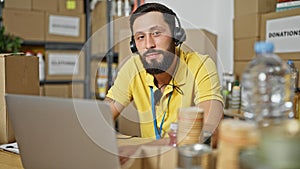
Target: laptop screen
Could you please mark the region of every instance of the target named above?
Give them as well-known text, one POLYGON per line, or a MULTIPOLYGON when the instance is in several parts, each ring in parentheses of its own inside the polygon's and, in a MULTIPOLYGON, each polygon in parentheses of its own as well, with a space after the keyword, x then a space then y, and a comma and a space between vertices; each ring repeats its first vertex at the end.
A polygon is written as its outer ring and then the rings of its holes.
POLYGON ((97 100, 75 99, 70 99, 38 96, 20 95, 6 94, 6 100, 8 113, 14 129, 15 135, 20 151, 22 161, 24 168, 37 169, 43 168, 60 169, 64 168, 68 169, 97 168, 119 168, 118 147, 117 149, 116 136, 111 111, 109 105, 97 100))

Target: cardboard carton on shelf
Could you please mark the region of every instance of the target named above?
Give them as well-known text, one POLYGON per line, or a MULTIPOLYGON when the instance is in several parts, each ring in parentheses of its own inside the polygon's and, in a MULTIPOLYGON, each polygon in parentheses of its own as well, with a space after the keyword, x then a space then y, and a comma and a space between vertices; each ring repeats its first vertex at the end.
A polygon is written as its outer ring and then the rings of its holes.
POLYGON ((259 14, 248 14, 250 15, 246 15, 234 18, 234 39, 247 38, 260 37, 260 33, 261 15, 259 14))
POLYGON ((250 38, 246 38, 236 39, 234 42, 234 60, 237 61, 250 60, 254 58, 255 56, 254 46, 255 42, 259 41, 259 38, 257 37, 254 37, 250 38))
POLYGON ((242 75, 244 72, 248 64, 251 60, 236 61, 235 59, 234 64, 234 73, 237 77, 237 79, 241 80, 242 76, 242 75))
POLYGON ((192 51, 194 51, 204 55, 209 55, 217 64, 217 35, 210 31, 205 29, 187 29, 185 30, 187 38, 185 42, 184 42, 182 46, 183 50, 192 51))
POLYGON ((234 3, 234 13, 235 17, 238 17, 251 14, 260 14, 272 12, 275 12, 276 8, 277 0, 235 0, 234 3))
POLYGON ((44 91, 44 95, 46 96, 53 97, 70 98, 84 98, 84 84, 82 83, 64 83, 60 84, 58 83, 56 84, 45 84, 43 85, 44 91))
POLYGON ((70 13, 74 13, 83 14, 84 12, 84 0, 59 0, 59 4, 58 9, 59 12, 70 13))
POLYGON ((82 83, 70 83, 69 86, 69 97, 72 98, 84 98, 84 84, 82 83))
POLYGON ((67 84, 45 84, 44 86, 44 90, 45 96, 52 97, 58 97, 65 98, 69 98, 69 85, 67 84))
POLYGON ((7 8, 12 9, 16 9, 31 10, 32 8, 32 0, 6 0, 4 4, 4 7, 7 8))
POLYGON ((84 43, 86 40, 86 32, 85 34, 86 27, 85 14, 68 13, 58 12, 48 12, 46 13, 45 34, 45 41, 50 42, 61 42, 80 43, 84 43))
POLYGON ((32 0, 32 9, 34 10, 41 11, 54 12, 58 12, 58 2, 62 0, 32 0))
POLYGON ((13 35, 18 36, 23 39, 25 40, 32 41, 44 41, 45 39, 45 13, 40 11, 34 11, 14 9, 8 9, 4 8, 3 11, 3 24, 5 28, 6 33, 9 33, 13 35))
POLYGON ((16 94, 39 95, 39 71, 38 67, 39 63, 37 57, 22 56, 8 55, 4 54, 0 54, 0 144, 10 143, 15 141, 14 133, 9 119, 8 114, 6 107, 5 96, 6 93, 16 94))
POLYGON ((262 15, 261 24, 260 35, 261 33, 261 39, 274 43, 274 52, 278 55, 284 59, 300 60, 299 58, 300 54, 300 50, 299 46, 300 42, 300 33, 299 29, 300 25, 300 8, 296 9, 293 9, 280 12, 275 12, 262 15))
POLYGON ((47 50, 45 56, 45 79, 48 80, 84 80, 85 61, 85 57, 84 52, 83 52, 76 50, 47 50))

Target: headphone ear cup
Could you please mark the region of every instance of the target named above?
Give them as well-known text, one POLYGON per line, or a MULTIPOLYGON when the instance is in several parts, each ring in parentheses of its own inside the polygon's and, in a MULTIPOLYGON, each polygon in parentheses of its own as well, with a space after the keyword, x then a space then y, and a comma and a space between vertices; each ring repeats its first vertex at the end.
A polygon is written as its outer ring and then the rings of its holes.
POLYGON ((136 53, 137 51, 136 45, 134 40, 131 40, 130 43, 130 48, 132 53, 136 53))
POLYGON ((175 45, 178 46, 178 45, 183 43, 186 39, 186 35, 184 29, 180 27, 175 27, 174 30, 174 37, 175 45))

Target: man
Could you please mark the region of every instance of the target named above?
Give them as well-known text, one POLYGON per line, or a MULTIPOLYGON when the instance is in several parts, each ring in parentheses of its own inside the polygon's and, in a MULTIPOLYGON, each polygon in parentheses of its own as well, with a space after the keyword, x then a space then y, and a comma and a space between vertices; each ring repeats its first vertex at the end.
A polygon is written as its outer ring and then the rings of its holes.
POLYGON ((156 3, 146 3, 135 10, 130 19, 130 26, 132 34, 131 48, 134 53, 119 71, 113 86, 109 89, 106 99, 110 103, 113 113, 114 120, 118 117, 124 108, 133 100, 139 113, 140 127, 142 137, 150 137, 158 139, 165 137, 171 123, 177 121, 177 114, 179 108, 194 106, 198 106, 204 109, 205 114, 204 121, 204 130, 210 133, 214 132, 223 116, 223 109, 222 98, 220 94, 220 84, 215 64, 211 58, 194 52, 186 53, 180 50, 181 43, 185 40, 185 34, 175 13, 170 9, 163 5, 156 3), (179 26, 180 27, 176 27, 176 20, 179 26))

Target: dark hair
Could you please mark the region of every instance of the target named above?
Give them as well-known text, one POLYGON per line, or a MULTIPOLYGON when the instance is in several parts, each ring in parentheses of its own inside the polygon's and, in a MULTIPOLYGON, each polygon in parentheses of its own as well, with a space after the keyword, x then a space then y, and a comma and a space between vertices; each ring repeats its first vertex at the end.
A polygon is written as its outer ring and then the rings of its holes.
POLYGON ((130 28, 133 36, 133 24, 136 19, 137 18, 149 12, 159 12, 163 14, 165 22, 168 24, 171 31, 172 32, 174 32, 175 24, 175 19, 176 15, 172 10, 165 6, 161 4, 157 3, 145 3, 137 8, 133 13, 130 18, 130 28))

